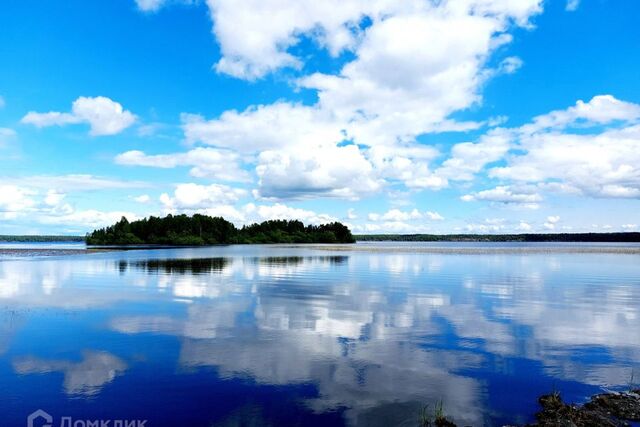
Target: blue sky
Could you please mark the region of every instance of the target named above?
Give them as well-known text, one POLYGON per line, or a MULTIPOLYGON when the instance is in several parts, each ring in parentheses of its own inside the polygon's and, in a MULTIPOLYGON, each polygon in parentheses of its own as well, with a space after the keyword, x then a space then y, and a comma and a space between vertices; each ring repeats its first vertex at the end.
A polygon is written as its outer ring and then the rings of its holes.
POLYGON ((145 0, 40 2, 27 0, 0 5, 0 234, 79 233, 113 222, 123 215, 133 218, 182 212, 221 215, 238 224, 273 218, 298 218, 307 222, 344 221, 358 233, 411 232, 456 232, 635 231, 640 225, 640 38, 637 20, 640 4, 630 0, 507 0, 408 1, 145 0))

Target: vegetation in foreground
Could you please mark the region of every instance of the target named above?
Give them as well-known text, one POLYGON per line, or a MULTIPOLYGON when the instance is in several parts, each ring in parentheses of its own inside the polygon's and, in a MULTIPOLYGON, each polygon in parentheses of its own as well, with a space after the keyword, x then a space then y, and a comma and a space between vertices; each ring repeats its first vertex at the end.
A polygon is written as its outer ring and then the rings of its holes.
POLYGON ((524 234, 495 234, 491 235, 477 234, 448 234, 444 235, 424 234, 386 234, 364 235, 355 235, 356 241, 404 241, 427 242, 449 241, 460 242, 640 242, 640 232, 620 232, 618 233, 542 233, 538 234, 534 233, 524 234))
MULTIPOLYGON (((585 405, 568 404, 563 401, 559 392, 555 391, 549 394, 540 396, 538 400, 541 410, 535 414, 536 422, 526 425, 526 427, 553 427, 560 426, 583 427, 619 427, 630 426, 629 421, 635 422, 640 421, 640 389, 636 389, 625 392, 611 392, 594 395, 585 405)), ((435 408, 432 416, 428 410, 428 406, 424 406, 419 414, 418 427, 454 427, 458 426, 445 415, 441 401, 435 408)))
POLYGON ((348 227, 338 222, 319 225, 304 225, 301 221, 273 220, 237 228, 230 222, 221 217, 213 217, 197 214, 190 217, 186 215, 169 215, 163 218, 153 216, 141 220, 130 222, 124 217, 114 225, 94 231, 86 235, 86 244, 91 245, 137 245, 144 244, 167 245, 185 245, 192 246, 218 244, 312 243, 351 243, 356 242, 348 227))

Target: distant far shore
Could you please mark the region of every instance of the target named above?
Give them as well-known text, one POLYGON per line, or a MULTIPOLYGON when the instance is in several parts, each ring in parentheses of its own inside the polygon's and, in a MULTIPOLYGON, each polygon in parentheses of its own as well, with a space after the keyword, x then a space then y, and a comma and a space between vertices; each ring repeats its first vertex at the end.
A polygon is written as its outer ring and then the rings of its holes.
POLYGON ((414 242, 594 242, 604 242, 609 243, 620 242, 625 243, 640 242, 640 232, 615 232, 613 233, 538 233, 516 234, 446 234, 442 235, 434 234, 382 234, 354 235, 357 242, 377 241, 414 242))
POLYGON ((0 243, 20 243, 33 242, 37 243, 44 242, 78 242, 80 243, 86 241, 84 236, 55 235, 0 235, 0 243))

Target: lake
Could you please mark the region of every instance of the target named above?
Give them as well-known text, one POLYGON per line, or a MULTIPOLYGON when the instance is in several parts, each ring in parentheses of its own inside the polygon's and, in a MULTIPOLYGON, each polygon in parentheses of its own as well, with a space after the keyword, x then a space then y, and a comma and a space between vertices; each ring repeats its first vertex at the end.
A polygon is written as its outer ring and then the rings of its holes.
MULTIPOLYGON (((55 256, 57 245, 26 245, 31 248, 53 249, 44 256, 26 256, 9 251, 0 260, 0 425, 23 426, 28 415, 40 408, 53 416, 58 427, 63 416, 78 420, 147 420, 146 426, 416 426, 421 409, 428 404, 428 411, 441 404, 445 413, 461 425, 493 425, 532 422, 539 395, 557 390, 569 401, 581 402, 603 389, 623 390, 640 377, 640 246, 634 245, 563 244, 363 243, 349 247, 243 245, 196 248, 132 250, 55 256)), ((80 245, 66 244, 60 249, 83 249, 80 245)))

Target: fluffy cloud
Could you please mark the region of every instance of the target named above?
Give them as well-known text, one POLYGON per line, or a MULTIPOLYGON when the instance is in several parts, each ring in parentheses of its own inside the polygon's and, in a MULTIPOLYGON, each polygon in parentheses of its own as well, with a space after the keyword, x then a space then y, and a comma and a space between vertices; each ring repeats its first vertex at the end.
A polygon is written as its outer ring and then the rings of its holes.
POLYGON ((355 145, 320 147, 302 147, 285 151, 265 151, 260 154, 256 169, 259 179, 259 188, 257 196, 267 198, 304 198, 310 195, 349 198, 353 199, 365 194, 370 194, 380 189, 381 185, 374 175, 372 166, 363 155, 359 148, 355 145))
MULTIPOLYGON (((446 187, 450 179, 469 180, 486 165, 503 155, 509 145, 488 136, 487 142, 460 144, 454 148, 451 159, 436 173, 428 164, 439 154, 436 149, 416 143, 415 138, 424 133, 478 128, 482 123, 459 123, 448 118, 452 113, 469 107, 480 99, 478 90, 486 79, 496 74, 487 68, 487 61, 496 48, 510 41, 509 31, 514 25, 527 26, 530 17, 541 11, 541 0, 501 1, 469 0, 453 2, 330 1, 326 2, 267 0, 209 0, 208 4, 222 55, 215 68, 220 72, 251 80, 284 67, 300 68, 303 61, 288 50, 303 37, 309 37, 335 56, 348 49, 354 57, 335 74, 314 73, 297 79, 297 86, 317 91, 318 102, 311 106, 282 102, 251 107, 243 111, 228 111, 211 120, 195 115, 183 114, 182 122, 186 141, 230 150, 257 160, 258 198, 296 198, 323 196, 354 198, 380 189, 385 183, 399 181, 409 188, 437 190, 446 187)), ((139 152, 129 152, 118 160, 136 164, 177 164, 179 160, 157 157, 151 159, 139 152)), ((498 71, 513 72, 522 64, 518 58, 510 57, 502 61, 498 71)))
POLYGON ((130 219, 137 219, 136 215, 130 212, 120 211, 114 211, 106 212, 93 209, 87 210, 76 209, 65 201, 66 194, 56 189, 51 189, 43 193, 37 189, 13 185, 0 185, 0 219, 9 220, 15 220, 29 216, 31 224, 60 225, 70 226, 77 230, 83 231, 112 224, 124 216, 130 219))
POLYGON ((296 219, 315 224, 337 221, 335 217, 325 214, 319 214, 313 211, 304 209, 291 207, 280 203, 269 205, 257 205, 253 203, 248 203, 242 206, 235 206, 236 202, 246 195, 246 191, 216 184, 206 186, 190 183, 177 185, 173 197, 166 193, 162 194, 160 199, 166 213, 199 213, 214 216, 221 216, 240 225, 274 219, 296 219))
POLYGON ((200 209, 208 209, 219 205, 223 205, 237 202, 242 197, 246 195, 246 191, 241 189, 235 189, 224 185, 214 184, 205 186, 192 183, 185 183, 176 185, 173 197, 166 193, 161 194, 160 200, 163 204, 166 210, 171 211, 177 210, 182 211, 194 211, 200 209))
POLYGON ((307 33, 315 37, 316 41, 336 55, 355 43, 357 26, 368 3, 360 0, 353 1, 329 0, 321 2, 310 0, 287 1, 275 0, 207 0, 214 23, 214 32, 221 48, 222 57, 215 66, 218 71, 240 78, 252 80, 283 67, 301 68, 301 61, 286 50, 299 42, 300 35, 307 33))
POLYGON ((231 151, 199 147, 184 153, 178 153, 155 155, 148 155, 141 151, 136 150, 128 151, 118 155, 115 159, 116 163, 123 165, 136 166, 143 166, 161 168, 173 168, 179 166, 192 166, 190 173, 193 177, 218 179, 226 181, 246 182, 250 180, 249 174, 241 167, 239 155, 231 151))
POLYGON ((548 216, 546 221, 543 225, 546 229, 551 230, 555 229, 557 224, 560 220, 560 216, 548 216))
POLYGON ((584 127, 594 125, 603 125, 618 121, 634 122, 640 119, 640 105, 619 100, 611 95, 599 95, 594 97, 588 102, 578 100, 575 106, 570 107, 564 110, 557 110, 534 118, 531 124, 523 126, 519 131, 525 135, 551 129, 562 129, 569 126, 579 126, 584 127))
POLYGON ((22 212, 34 206, 35 204, 34 200, 30 197, 36 193, 31 190, 12 185, 0 185, 0 218, 5 219, 12 219, 18 216, 22 212))
POLYGON ((510 132, 500 129, 496 129, 481 137, 479 143, 472 143, 470 142, 455 144, 451 151, 451 157, 445 161, 442 165, 436 172, 437 175, 444 178, 453 180, 468 181, 473 180, 476 173, 480 172, 487 164, 498 161, 503 158, 510 148, 511 140, 510 132))
POLYGON ((513 188, 509 186, 499 186, 492 189, 480 191, 462 196, 461 199, 466 202, 475 201, 487 201, 508 204, 513 204, 533 209, 538 208, 542 198, 533 188, 513 188))
POLYGON ((346 138, 341 125, 335 121, 331 114, 318 110, 317 108, 282 102, 269 105, 252 107, 240 113, 234 110, 224 112, 219 118, 207 121, 202 116, 183 114, 183 129, 187 143, 194 143, 198 142, 217 147, 231 149, 244 153, 257 153, 261 151, 290 147, 311 146, 325 146, 339 143, 346 138))
POLYGON ((44 127, 56 125, 61 126, 69 124, 86 123, 90 124, 90 134, 94 136, 113 135, 121 132, 133 124, 136 120, 136 116, 130 112, 123 109, 122 105, 106 97, 99 96, 97 97, 80 97, 73 102, 71 113, 54 112, 40 113, 31 111, 22 118, 21 122, 39 127, 44 127))
POLYGON ((278 219, 301 220, 306 223, 317 224, 332 222, 338 219, 328 214, 319 214, 313 211, 304 209, 290 207, 279 203, 271 205, 261 205, 247 204, 243 209, 247 215, 247 219, 251 222, 253 220, 260 221, 278 219))
POLYGON ((638 197, 640 193, 640 132, 640 125, 620 130, 611 130, 594 135, 545 133, 528 138, 521 143, 522 149, 527 150, 525 154, 512 157, 507 166, 495 168, 490 171, 490 176, 503 179, 528 182, 538 182, 554 179, 563 183, 565 190, 603 197, 638 197))
POLYGON ((414 208, 412 211, 402 211, 398 209, 392 209, 383 214, 371 213, 367 216, 370 221, 404 222, 425 219, 436 221, 445 220, 438 212, 428 211, 423 213, 414 208))

